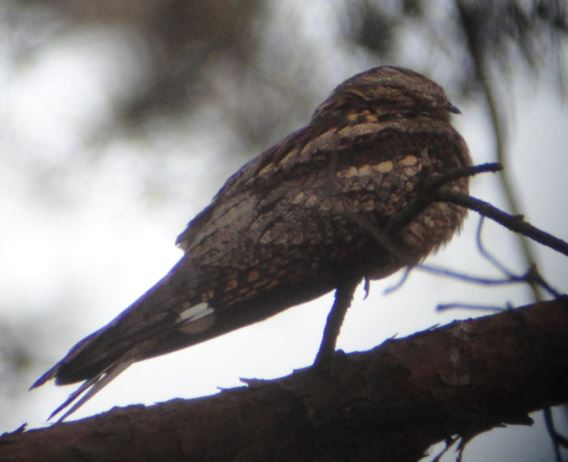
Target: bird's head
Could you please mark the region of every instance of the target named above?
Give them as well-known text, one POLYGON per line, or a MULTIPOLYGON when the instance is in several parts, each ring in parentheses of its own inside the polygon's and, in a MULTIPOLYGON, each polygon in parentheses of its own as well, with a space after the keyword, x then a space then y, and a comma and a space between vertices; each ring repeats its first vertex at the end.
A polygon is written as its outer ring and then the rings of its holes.
POLYGON ((399 117, 411 118, 416 117, 425 117, 448 121, 451 113, 461 113, 458 109, 451 104, 442 87, 422 75, 408 69, 392 66, 380 66, 356 75, 340 84, 332 93, 316 110, 313 118, 328 117, 348 116, 354 113, 367 111, 383 120, 399 117))

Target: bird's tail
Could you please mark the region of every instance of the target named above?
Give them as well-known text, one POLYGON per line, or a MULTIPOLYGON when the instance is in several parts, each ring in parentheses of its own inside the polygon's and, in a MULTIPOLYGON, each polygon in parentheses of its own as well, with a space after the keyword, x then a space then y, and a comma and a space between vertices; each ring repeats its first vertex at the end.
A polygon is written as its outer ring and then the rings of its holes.
POLYGON ((60 422, 73 413, 127 368, 134 362, 134 359, 129 359, 125 358, 117 361, 96 376, 84 382, 81 386, 71 393, 69 397, 58 407, 50 414, 48 420, 50 420, 66 408, 71 405, 57 421, 60 422))
POLYGON ((151 356, 155 343, 147 340, 163 335, 167 338, 171 338, 170 331, 172 324, 156 307, 167 309, 176 299, 168 285, 166 276, 108 324, 81 340, 58 362, 35 381, 29 389, 37 388, 53 378, 57 385, 84 382, 49 416, 49 420, 67 408, 59 422, 74 412, 133 363, 151 356))
POLYGON ((81 361, 81 353, 85 353, 93 348, 97 348, 101 336, 106 333, 107 329, 103 328, 87 337, 74 346, 64 358, 47 371, 32 384, 31 389, 41 386, 50 379, 55 378, 57 384, 63 384, 76 382, 85 379, 83 383, 58 407, 52 412, 48 419, 48 421, 65 409, 68 408, 58 421, 63 420, 78 409, 135 361, 135 355, 129 351, 113 359, 107 359, 107 364, 100 363, 97 371, 90 371, 89 375, 82 377, 68 377, 65 373, 66 369, 75 369, 78 357, 81 361))

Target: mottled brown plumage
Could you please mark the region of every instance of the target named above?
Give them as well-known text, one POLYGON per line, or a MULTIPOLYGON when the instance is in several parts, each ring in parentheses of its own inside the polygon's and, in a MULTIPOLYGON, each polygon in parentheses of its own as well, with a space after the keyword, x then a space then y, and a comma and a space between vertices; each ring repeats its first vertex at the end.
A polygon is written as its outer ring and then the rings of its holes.
MULTIPOLYGON (((185 255, 164 278, 109 324, 80 342, 58 363, 37 380, 35 387, 54 377, 59 384, 87 381, 55 413, 61 410, 89 390, 71 409, 70 413, 133 362, 189 346, 269 317, 289 307, 315 298, 338 287, 343 281, 382 278, 410 263, 419 261, 448 240, 460 226, 466 213, 462 208, 447 203, 431 203, 402 230, 391 226, 416 198, 416 186, 424 175, 442 174, 450 169, 471 165, 466 143, 449 122, 450 113, 459 111, 450 104, 442 88, 425 77, 406 69, 382 66, 357 75, 341 84, 316 110, 309 124, 285 138, 245 165, 227 181, 208 207, 192 220, 177 241, 185 255)), ((448 187, 467 194, 467 179, 453 181, 448 187)))

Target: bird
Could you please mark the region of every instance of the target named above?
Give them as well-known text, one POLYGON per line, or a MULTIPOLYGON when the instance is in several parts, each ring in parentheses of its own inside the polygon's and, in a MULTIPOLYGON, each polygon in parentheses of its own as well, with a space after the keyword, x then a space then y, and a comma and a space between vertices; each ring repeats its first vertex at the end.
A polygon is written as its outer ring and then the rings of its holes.
MULTIPOLYGON (((413 70, 385 64, 355 75, 338 85, 314 112, 309 122, 245 164, 225 182, 207 207, 191 220, 176 242, 184 254, 171 270, 158 282, 109 323, 77 343, 67 354, 32 384, 33 389, 54 378, 57 385, 83 382, 52 414, 50 418, 67 409, 60 420, 65 419, 133 363, 185 348, 268 318, 291 307, 361 281, 378 280, 417 263, 449 241, 461 227, 467 211, 456 204, 429 202, 409 220, 400 220, 416 201, 422 180, 472 165, 467 143, 450 122, 452 114, 460 114, 440 85, 413 70)), ((462 176, 444 185, 453 191, 468 194, 468 179, 462 176)))

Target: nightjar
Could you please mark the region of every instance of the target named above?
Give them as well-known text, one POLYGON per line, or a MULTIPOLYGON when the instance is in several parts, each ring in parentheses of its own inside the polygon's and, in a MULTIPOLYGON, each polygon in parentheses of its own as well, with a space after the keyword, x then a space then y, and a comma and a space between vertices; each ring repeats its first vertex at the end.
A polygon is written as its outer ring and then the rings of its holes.
MULTIPOLYGON (((414 71, 392 66, 381 66, 356 75, 339 85, 317 109, 306 126, 294 132, 246 164, 228 179, 209 205, 190 222, 176 242, 185 253, 168 274, 107 325, 77 343, 66 356, 37 380, 32 387, 37 387, 53 377, 58 385, 85 381, 51 416, 74 403, 62 418, 68 415, 134 362, 190 346, 267 318, 294 305, 316 298, 340 286, 344 280, 380 279, 405 266, 418 262, 449 240, 460 227, 466 213, 464 209, 450 203, 432 202, 401 228, 391 225, 414 202, 420 180, 426 176, 439 175, 456 168, 469 166, 471 162, 466 143, 450 122, 450 113, 460 113, 450 102, 440 86, 414 71)), ((445 186, 461 193, 468 193, 468 180, 463 177, 445 186)))

